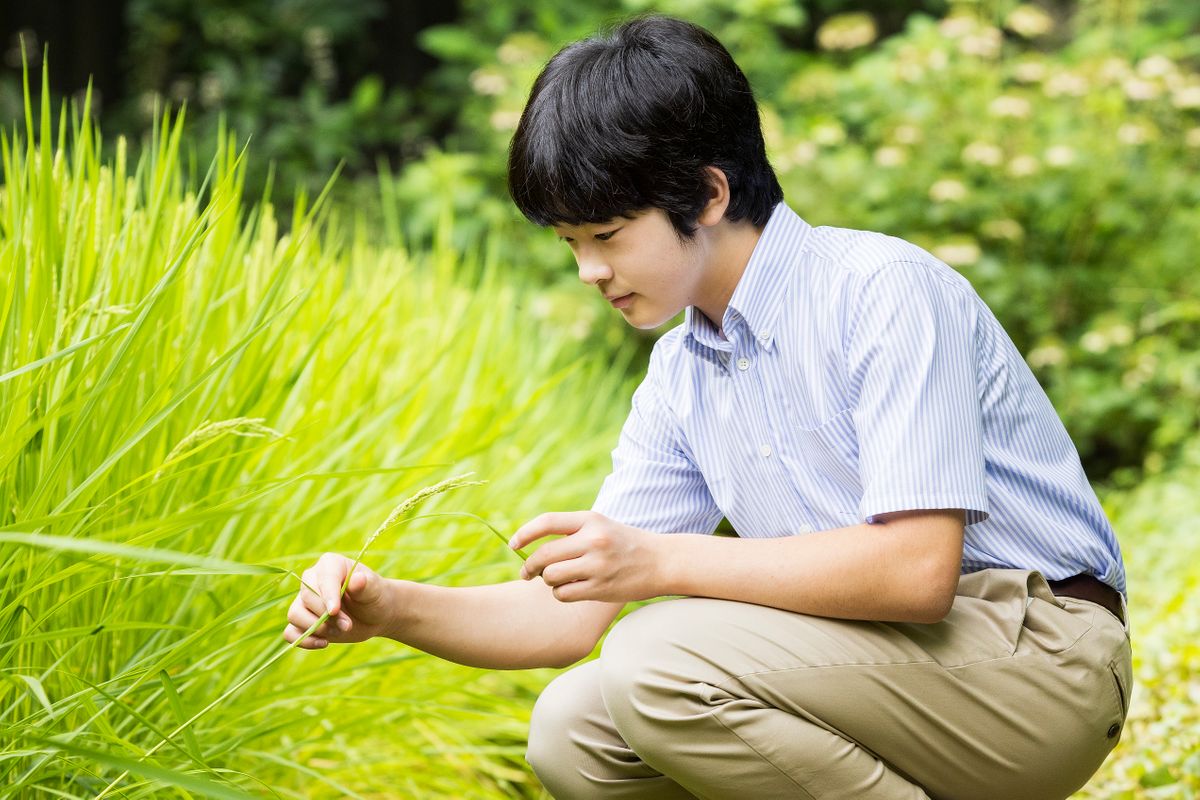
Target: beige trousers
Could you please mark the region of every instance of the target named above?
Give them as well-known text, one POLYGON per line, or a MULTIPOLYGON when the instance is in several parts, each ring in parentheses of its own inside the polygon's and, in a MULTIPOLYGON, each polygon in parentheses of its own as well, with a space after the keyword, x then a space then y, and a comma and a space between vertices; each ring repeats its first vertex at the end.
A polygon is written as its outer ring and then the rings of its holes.
POLYGON ((950 615, 937 624, 880 623, 815 617, 754 604, 700 597, 667 599, 641 607, 620 620, 608 634, 598 658, 567 670, 548 685, 534 706, 526 759, 550 793, 559 800, 602 798, 770 800, 774 798, 951 798, 955 800, 1064 798, 1088 781, 1120 738, 1132 683, 1129 627, 1096 603, 1053 595, 1039 572, 994 569, 963 575, 950 615))

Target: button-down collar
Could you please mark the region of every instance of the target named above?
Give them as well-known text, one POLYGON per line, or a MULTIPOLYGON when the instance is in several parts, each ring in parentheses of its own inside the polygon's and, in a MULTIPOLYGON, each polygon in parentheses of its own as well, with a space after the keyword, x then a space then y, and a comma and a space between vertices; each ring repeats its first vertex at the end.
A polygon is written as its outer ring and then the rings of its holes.
MULTIPOLYGON (((783 288, 804 240, 811 227, 783 201, 776 205, 752 252, 743 274, 736 286, 722 321, 722 329, 731 333, 744 324, 758 345, 767 350, 771 349, 775 335, 774 325, 783 301, 783 288)), ((693 349, 699 354, 702 349, 730 351, 730 345, 722 340, 714 324, 693 305, 686 308, 683 329, 685 342, 702 346, 693 349)))

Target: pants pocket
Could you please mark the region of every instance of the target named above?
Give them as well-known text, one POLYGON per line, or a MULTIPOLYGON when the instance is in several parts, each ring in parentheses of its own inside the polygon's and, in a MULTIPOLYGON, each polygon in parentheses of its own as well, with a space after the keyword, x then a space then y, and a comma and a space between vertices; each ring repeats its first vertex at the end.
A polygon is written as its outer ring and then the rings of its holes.
POLYGON ((1132 671, 1130 659, 1126 657, 1119 657, 1108 663, 1109 668, 1120 706, 1122 719, 1127 717, 1130 706, 1132 686, 1132 671))

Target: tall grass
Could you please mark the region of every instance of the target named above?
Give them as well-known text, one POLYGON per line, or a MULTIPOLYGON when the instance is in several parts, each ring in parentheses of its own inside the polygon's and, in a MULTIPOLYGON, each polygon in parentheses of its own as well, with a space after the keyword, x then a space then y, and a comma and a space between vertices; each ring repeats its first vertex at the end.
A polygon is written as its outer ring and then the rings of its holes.
MULTIPOLYGON (((614 365, 526 311, 534 296, 505 269, 522 255, 497 251, 407 253, 398 240, 402 208, 386 208, 384 229, 369 229, 356 217, 300 195, 285 233, 267 197, 250 208, 240 204, 245 157, 229 134, 203 180, 188 179, 180 163, 184 115, 165 113, 153 139, 135 160, 122 139, 105 161, 89 107, 52 114, 45 81, 36 115, 26 82, 26 128, 0 134, 0 780, 0 797, 536 796, 536 783, 521 759, 531 702, 546 676, 540 672, 491 672, 454 665, 391 641, 284 654, 281 634, 299 572, 326 549, 355 554, 398 501, 451 474, 472 471, 485 482, 424 500, 417 513, 466 512, 507 531, 544 509, 586 507, 609 465, 608 456, 629 403, 623 350, 614 365)), ((478 518, 427 516, 380 535, 365 561, 386 575, 456 586, 515 579, 520 562, 478 518)))

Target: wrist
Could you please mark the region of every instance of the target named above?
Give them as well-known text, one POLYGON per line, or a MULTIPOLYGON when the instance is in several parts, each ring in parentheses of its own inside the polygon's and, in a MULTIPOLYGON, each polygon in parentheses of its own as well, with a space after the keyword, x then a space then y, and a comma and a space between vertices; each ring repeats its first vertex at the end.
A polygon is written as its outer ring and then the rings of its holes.
POLYGON ((388 611, 380 630, 373 636, 389 638, 403 643, 403 633, 411 627, 414 607, 412 588, 417 584, 401 579, 384 579, 383 589, 385 607, 388 611))
POLYGON ((672 557, 672 549, 673 540, 676 534, 669 534, 651 533, 649 543, 651 555, 651 586, 649 587, 648 598, 667 596, 677 594, 675 588, 677 581, 677 559, 672 557))

